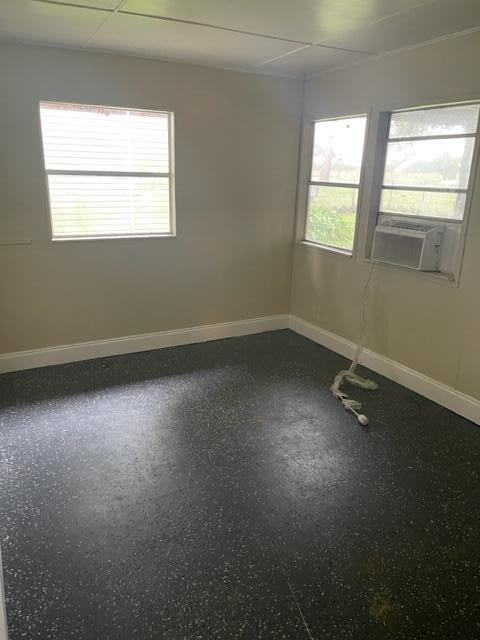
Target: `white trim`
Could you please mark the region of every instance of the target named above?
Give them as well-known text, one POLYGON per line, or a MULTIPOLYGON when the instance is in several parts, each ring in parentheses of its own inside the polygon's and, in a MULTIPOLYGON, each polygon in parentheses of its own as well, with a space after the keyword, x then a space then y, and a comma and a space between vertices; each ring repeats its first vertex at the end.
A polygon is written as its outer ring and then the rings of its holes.
POLYGON ((8 640, 8 631, 6 610, 4 585, 3 572, 2 559, 0 550, 0 640, 8 640))
POLYGON ((298 174, 297 179, 297 191, 295 221, 295 241, 311 244, 322 250, 325 254, 346 254, 356 259, 360 226, 359 220, 365 191, 364 186, 367 149, 368 139, 371 125, 370 121, 372 113, 370 109, 368 112, 351 115, 337 115, 324 117, 304 118, 302 122, 301 143, 298 174), (365 124, 360 172, 358 183, 347 183, 312 180, 312 172, 314 149, 315 125, 318 123, 362 118, 365 120, 365 124), (352 249, 347 249, 324 243, 318 243, 306 237, 308 222, 309 207, 311 192, 311 186, 328 186, 353 189, 357 189, 357 201, 353 242, 352 249))
POLYGON ((81 242, 103 240, 114 240, 163 239, 176 239, 177 235, 174 233, 159 233, 155 234, 107 235, 102 235, 76 236, 60 235, 50 238, 50 242, 54 244, 68 242, 81 242))
MULTIPOLYGON (((46 188, 49 217, 50 239, 54 242, 86 240, 142 238, 165 238, 176 237, 175 183, 174 150, 175 141, 174 120, 174 112, 155 109, 147 109, 124 106, 112 106, 96 104, 87 104, 72 102, 45 100, 39 99, 37 113, 42 146, 43 162, 43 167, 46 178, 46 188), (165 116, 167 120, 168 172, 116 171, 53 169, 48 169, 45 148, 44 126, 42 120, 42 108, 47 106, 82 107, 89 109, 105 109, 113 111, 123 111, 143 113, 159 116, 165 116), (49 177, 55 175, 80 176, 121 177, 125 178, 132 177, 144 178, 155 177, 168 179, 169 202, 168 207, 169 230, 164 233, 112 233, 104 236, 100 235, 70 235, 54 234, 54 216, 52 207, 49 177)), ((42 2, 49 0, 36 0, 42 2)))
POLYGON ((289 316, 285 314, 209 325, 205 325, 161 332, 127 336, 109 339, 78 343, 4 354, 0 355, 0 373, 4 373, 46 366, 110 356, 152 350, 161 348, 195 343, 288 328, 289 324, 289 316))
MULTIPOLYGON (((458 287, 460 282, 468 227, 472 205, 480 153, 479 145, 480 133, 480 116, 477 116, 475 133, 435 136, 418 136, 390 138, 391 116, 400 113, 413 113, 427 110, 436 111, 446 108, 468 106, 480 106, 478 100, 470 100, 444 101, 424 107, 420 106, 415 107, 383 109, 378 113, 378 119, 379 133, 376 144, 376 160, 378 164, 374 166, 375 179, 370 191, 371 201, 375 206, 370 207, 366 244, 369 250, 365 254, 366 259, 370 258, 373 244, 374 231, 380 215, 424 220, 439 221, 450 224, 459 224, 461 230, 457 240, 453 259, 448 272, 443 274, 458 287), (384 183, 387 157, 389 145, 404 141, 416 141, 453 138, 472 138, 474 142, 470 164, 467 188, 449 190, 432 187, 426 188, 388 185, 384 183), (434 193, 455 193, 465 195, 465 204, 462 219, 452 219, 444 217, 431 217, 424 214, 417 215, 384 211, 381 205, 383 190, 426 191, 434 193)), ((396 268, 404 268, 404 266, 391 264, 396 268)), ((423 272, 430 276, 432 272, 423 272)), ((423 273, 420 269, 416 273, 423 273)))
MULTIPOLYGON (((288 328, 337 353, 349 358, 353 357, 355 349, 354 343, 293 315, 284 314, 237 321, 192 327, 182 329, 93 341, 0 355, 0 374, 10 372, 46 366, 183 345, 288 328)), ((480 425, 480 400, 460 392, 444 384, 375 352, 365 349, 361 354, 360 363, 372 370, 480 425)), ((0 610, 0 640, 4 640, 1 634, 2 619, 0 610)))
MULTIPOLYGON (((480 425, 480 400, 462 393, 442 383, 375 352, 365 349, 362 353, 360 359, 361 364, 378 373, 427 398, 480 425)), ((354 343, 304 320, 294 315, 290 315, 290 329, 335 352, 352 359, 356 347, 354 343)))

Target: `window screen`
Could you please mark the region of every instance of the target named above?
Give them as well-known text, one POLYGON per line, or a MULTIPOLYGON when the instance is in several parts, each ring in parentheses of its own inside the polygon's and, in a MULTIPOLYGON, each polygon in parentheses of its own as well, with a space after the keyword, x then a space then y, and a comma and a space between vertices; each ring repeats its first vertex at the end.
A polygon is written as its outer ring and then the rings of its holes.
POLYGON ((169 235, 173 234, 172 161, 171 147, 172 113, 42 102, 40 109, 45 165, 48 180, 52 233, 54 239, 63 239, 169 235))
POLYGON ((380 206, 381 213, 437 218, 453 221, 463 221, 479 112, 479 105, 461 105, 391 113, 380 206))
POLYGON ((305 240, 326 246, 337 248, 351 252, 353 248, 355 231, 366 122, 366 116, 354 117, 315 122, 311 172, 309 184, 308 205, 305 236, 305 240))

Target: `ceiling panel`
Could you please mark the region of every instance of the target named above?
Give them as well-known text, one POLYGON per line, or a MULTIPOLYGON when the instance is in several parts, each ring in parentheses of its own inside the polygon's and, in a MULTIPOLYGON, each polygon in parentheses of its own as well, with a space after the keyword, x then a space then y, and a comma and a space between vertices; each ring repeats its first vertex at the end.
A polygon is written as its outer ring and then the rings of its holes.
POLYGON ((436 0, 413 10, 393 17, 371 26, 358 30, 339 38, 327 41, 327 44, 348 48, 367 50, 374 52, 384 52, 429 41, 436 38, 480 26, 480 0, 436 0))
POLYGON ((105 18, 107 12, 59 5, 53 5, 25 0, 0 0, 0 38, 13 40, 54 44, 81 45, 100 25, 105 18))
MULTIPOLYGON (((80 5, 94 8, 110 10, 114 10, 117 6, 121 4, 121 0, 57 0, 63 4, 80 5)), ((47 2, 50 0, 36 0, 43 2, 47 2)))
POLYGON ((268 72, 283 73, 291 75, 311 75, 342 66, 352 64, 368 57, 367 55, 348 52, 316 46, 312 46, 267 64, 261 66, 257 69, 268 72))
POLYGON ((222 66, 243 69, 251 68, 263 61, 296 49, 297 45, 275 40, 193 25, 120 14, 114 14, 91 41, 92 46, 109 50, 128 51, 143 55, 167 59, 172 59, 206 65, 222 66))
POLYGON ((229 0, 127 0, 121 10, 207 23, 251 32, 278 36, 310 43, 333 37, 400 11, 419 5, 426 0, 229 0))
POLYGON ((377 53, 412 45, 480 26, 480 0, 200 0, 64 0, 54 3, 32 0, 0 0, 0 39, 42 43, 90 47, 200 64, 243 69, 257 68, 261 71, 301 76, 313 74, 358 62, 366 52, 377 53), (310 47, 297 51, 302 43, 318 42, 350 51, 342 51, 310 47), (128 13, 136 12, 169 18, 165 20, 128 13), (224 28, 194 25, 190 22, 199 22, 224 28), (249 35, 238 31, 244 31, 271 36, 249 35), (281 57, 267 64, 260 64, 277 57, 281 57), (111 12, 120 6, 118 13, 111 12), (76 3, 86 5, 77 8, 76 3))

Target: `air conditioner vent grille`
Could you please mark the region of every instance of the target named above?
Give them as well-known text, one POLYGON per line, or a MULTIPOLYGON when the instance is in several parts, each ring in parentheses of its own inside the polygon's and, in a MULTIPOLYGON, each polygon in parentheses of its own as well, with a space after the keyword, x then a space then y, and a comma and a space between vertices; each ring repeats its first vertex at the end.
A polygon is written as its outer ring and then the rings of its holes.
POLYGON ((420 263, 423 245, 423 239, 419 238, 388 234, 376 234, 374 249, 373 255, 374 259, 412 268, 418 269, 420 263))
POLYGON ((386 226, 401 229, 406 229, 414 231, 429 232, 427 231, 436 230, 437 226, 423 223, 419 223, 407 221, 392 220, 384 223, 383 222, 383 226, 386 226))

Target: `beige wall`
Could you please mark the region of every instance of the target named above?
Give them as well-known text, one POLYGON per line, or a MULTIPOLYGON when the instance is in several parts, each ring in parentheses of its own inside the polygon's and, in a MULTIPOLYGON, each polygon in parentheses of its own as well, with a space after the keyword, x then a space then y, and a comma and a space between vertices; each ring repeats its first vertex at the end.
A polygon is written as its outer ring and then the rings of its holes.
POLYGON ((0 45, 0 240, 33 239, 29 246, 0 246, 0 353, 284 313, 289 311, 292 237, 302 86, 298 81, 133 58, 56 49, 0 45), (176 129, 177 239, 136 239, 51 243, 49 236, 46 182, 43 169, 38 110, 39 99, 92 103, 174 111, 176 129))
MULTIPOLYGON (((366 318, 366 347, 475 397, 480 397, 480 179, 476 180, 462 273, 458 288, 429 276, 392 267, 377 265, 373 278, 366 318)), ((371 129, 374 133, 369 142, 374 142, 378 113, 383 110, 466 99, 480 99, 480 76, 477 62, 480 57, 480 33, 475 33, 363 63, 353 67, 322 75, 307 83, 305 111, 307 119, 371 112, 371 129)), ((369 187, 372 177, 372 152, 367 153, 365 183, 367 187, 360 214, 359 254, 356 259, 325 253, 317 248, 295 243, 291 310, 293 314, 351 340, 357 338, 360 295, 370 266, 364 262, 365 234, 369 205, 369 187)))
MULTIPOLYGON (((0 353, 290 312, 353 341, 357 336, 359 298, 369 267, 362 260, 369 203, 367 188, 360 215, 359 253, 356 259, 325 253, 316 248, 295 243, 291 279, 293 216, 296 182, 298 135, 302 96, 301 82, 134 58, 46 48, 0 45, 0 239, 32 239, 31 246, 0 246, 0 353), (174 110, 176 118, 177 239, 112 240, 52 243, 49 237, 46 183, 43 171, 38 109, 39 99, 174 110)), ((476 397, 480 395, 480 183, 477 179, 459 288, 420 274, 377 265, 367 309, 366 347, 476 397)), ((480 79, 475 62, 480 54, 480 34, 471 34, 326 74, 306 83, 306 118, 371 112, 371 132, 381 110, 480 97, 480 79)), ((366 186, 372 179, 372 153, 367 155, 366 186)))

